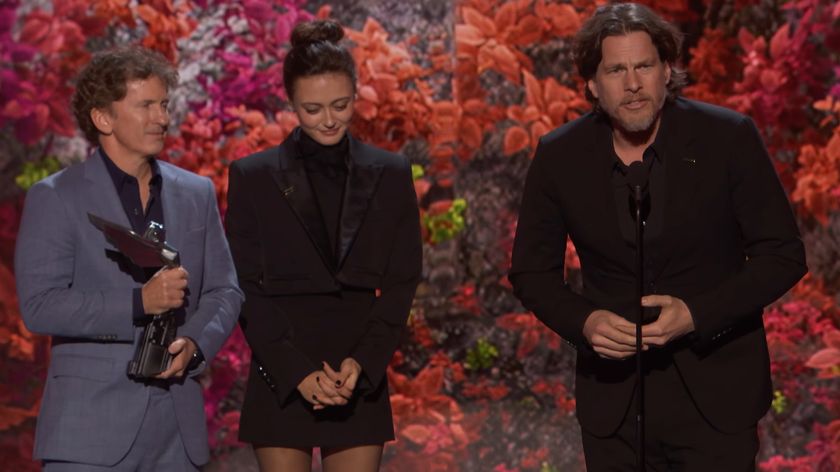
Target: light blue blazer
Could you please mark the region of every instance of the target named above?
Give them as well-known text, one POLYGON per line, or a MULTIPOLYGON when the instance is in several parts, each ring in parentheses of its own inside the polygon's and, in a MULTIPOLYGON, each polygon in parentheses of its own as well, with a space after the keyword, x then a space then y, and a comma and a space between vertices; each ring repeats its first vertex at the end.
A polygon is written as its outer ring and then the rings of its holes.
MULTIPOLYGON (((54 336, 50 363, 37 424, 34 458, 106 465, 114 465, 127 453, 137 434, 149 402, 150 388, 127 377, 126 368, 143 329, 132 324, 132 291, 142 284, 114 259, 104 235, 89 222, 88 213, 131 227, 99 151, 84 162, 67 168, 35 184, 27 193, 15 254, 15 273, 22 317, 31 332, 54 336)), ((182 265, 189 273, 188 293, 177 334, 194 339, 208 362, 213 358, 235 325, 243 300, 218 212, 214 188, 210 180, 161 161, 162 195, 167 241, 180 252, 182 265)), ((190 460, 199 465, 208 462, 209 456, 202 392, 195 376, 204 366, 169 387, 181 436, 190 460)))

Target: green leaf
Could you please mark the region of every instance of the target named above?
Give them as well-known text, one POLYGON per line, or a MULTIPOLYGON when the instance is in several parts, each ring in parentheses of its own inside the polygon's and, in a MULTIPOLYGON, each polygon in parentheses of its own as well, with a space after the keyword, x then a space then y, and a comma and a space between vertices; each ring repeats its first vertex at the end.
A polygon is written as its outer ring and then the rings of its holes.
POLYGON ((547 462, 543 462, 540 469, 540 472, 560 472, 559 469, 547 462))
POLYGON ((24 190, 28 190, 34 184, 52 174, 60 170, 61 166, 58 160, 54 156, 49 156, 39 162, 27 162, 23 164, 22 172, 15 179, 16 184, 24 190))
POLYGON ((464 365, 467 370, 482 370, 492 367, 499 354, 497 347, 492 344, 483 338, 480 338, 474 346, 468 350, 464 365))
POLYGON ((412 176, 412 180, 416 180, 423 177, 425 174, 423 167, 417 164, 412 164, 411 166, 412 176))
POLYGON ((786 410, 787 406, 787 399, 784 395, 779 389, 774 392, 774 397, 771 406, 773 410, 776 414, 782 414, 786 410))
POLYGON ((464 213, 467 207, 466 199, 461 198, 454 199, 449 209, 444 213, 432 216, 426 215, 422 221, 429 231, 431 243, 435 244, 455 238, 465 227, 465 222, 464 213))

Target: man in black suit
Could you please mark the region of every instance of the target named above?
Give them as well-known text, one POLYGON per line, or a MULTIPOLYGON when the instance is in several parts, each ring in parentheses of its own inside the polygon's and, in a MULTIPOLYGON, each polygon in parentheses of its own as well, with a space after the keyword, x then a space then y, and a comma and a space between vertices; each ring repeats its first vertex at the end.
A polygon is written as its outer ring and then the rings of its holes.
POLYGON ((749 118, 726 109, 677 97, 686 76, 675 67, 681 45, 681 33, 644 6, 633 4, 612 4, 599 8, 577 34, 573 53, 594 111, 542 137, 526 181, 515 241, 510 278, 517 296, 535 315, 577 349, 576 397, 588 470, 632 470, 635 460, 635 325, 631 322, 636 314, 635 223, 630 211, 627 175, 630 163, 641 162, 648 176, 648 199, 644 207, 644 298, 646 324, 642 331, 645 389, 647 470, 754 470, 758 444, 756 423, 769 408, 772 393, 768 352, 762 321, 762 308, 782 295, 806 273, 804 250, 791 209, 755 125, 749 118), (564 281, 564 260, 567 235, 573 241, 580 257, 583 282, 582 294, 573 292, 564 281))

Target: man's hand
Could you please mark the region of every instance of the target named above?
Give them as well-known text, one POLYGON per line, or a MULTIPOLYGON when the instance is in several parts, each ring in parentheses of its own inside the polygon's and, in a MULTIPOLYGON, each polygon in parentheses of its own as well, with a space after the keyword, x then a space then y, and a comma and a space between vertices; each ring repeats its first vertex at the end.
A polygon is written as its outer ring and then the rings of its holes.
POLYGON ((328 379, 324 371, 320 370, 311 373, 298 385, 297 389, 306 401, 312 404, 314 410, 320 410, 330 406, 345 405, 348 401, 338 393, 335 388, 328 379))
POLYGON ((145 313, 151 315, 159 315, 168 311, 182 306, 187 285, 188 275, 187 271, 181 267, 169 269, 165 268, 160 270, 147 282, 142 286, 142 300, 145 313))
POLYGON ((656 321, 642 327, 642 341, 646 345, 662 346, 695 330, 693 318, 686 304, 679 298, 666 295, 650 295, 642 298, 642 306, 647 307, 662 307, 659 317, 656 321))
POLYGON ((178 337, 172 342, 168 348, 169 353, 173 355, 169 368, 156 376, 156 378, 165 379, 176 377, 182 377, 186 371, 194 352, 198 349, 195 344, 191 339, 184 337, 178 337))
POLYGON ((348 400, 352 397, 357 382, 362 370, 358 362, 351 358, 345 358, 342 363, 338 372, 334 371, 328 363, 323 362, 324 371, 328 381, 332 383, 337 392, 344 398, 348 400))
POLYGON ((595 310, 586 319, 583 330, 584 336, 599 356, 603 358, 617 360, 625 359, 635 354, 636 344, 635 325, 615 313, 605 310, 595 310))

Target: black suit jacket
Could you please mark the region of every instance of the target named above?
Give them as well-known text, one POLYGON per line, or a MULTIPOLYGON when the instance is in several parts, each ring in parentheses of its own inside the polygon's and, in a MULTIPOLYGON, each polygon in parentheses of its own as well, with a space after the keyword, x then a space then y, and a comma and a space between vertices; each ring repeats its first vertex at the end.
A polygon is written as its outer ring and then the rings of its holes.
POLYGON ((378 290, 382 293, 373 305, 363 338, 358 340, 352 356, 362 367, 367 387, 376 387, 382 380, 406 322, 421 273, 422 255, 418 211, 409 162, 404 157, 361 143, 349 136, 349 166, 339 226, 337 270, 323 248, 330 247, 323 220, 295 142, 299 133, 299 128, 280 145, 236 161, 230 167, 226 226, 238 278, 246 297, 241 314, 242 327, 254 355, 275 382, 277 396, 284 402, 306 375, 321 368, 320 359, 308 359, 296 346, 286 314, 276 300, 287 295, 337 292, 345 287, 378 290))
MULTIPOLYGON (((665 105, 660 132, 664 139, 665 195, 655 197, 665 201, 663 234, 659 247, 645 249, 660 254, 657 263, 645 269, 653 275, 645 292, 677 296, 685 301, 694 319, 696 331, 667 348, 701 412, 718 430, 734 431, 755 423, 768 409, 772 393, 769 371, 769 359, 762 319, 763 308, 783 294, 806 273, 804 250, 790 206, 757 130, 749 118, 723 108, 684 99, 665 105)), ((510 278, 517 296, 536 316, 578 350, 576 393, 579 421, 584 428, 596 435, 610 435, 622 421, 634 388, 634 362, 607 360, 596 356, 581 332, 588 314, 597 309, 608 309, 633 321, 636 298, 634 250, 623 241, 618 223, 616 203, 610 181, 612 139, 607 118, 594 111, 542 137, 527 177, 514 245, 510 278), (568 288, 564 278, 565 239, 570 236, 579 254, 584 288, 579 295, 568 288)))

